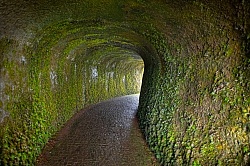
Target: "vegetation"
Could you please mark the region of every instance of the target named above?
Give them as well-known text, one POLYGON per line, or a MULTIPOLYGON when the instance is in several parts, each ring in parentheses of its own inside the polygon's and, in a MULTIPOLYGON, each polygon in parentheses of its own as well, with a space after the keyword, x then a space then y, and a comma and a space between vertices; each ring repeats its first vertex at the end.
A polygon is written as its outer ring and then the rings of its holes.
POLYGON ((159 162, 164 165, 246 165, 250 163, 250 146, 249 142, 250 120, 250 88, 249 19, 250 3, 245 1, 206 1, 200 0, 171 2, 159 0, 150 1, 144 0, 128 0, 124 1, 112 0, 91 0, 60 1, 40 2, 40 3, 12 0, 16 5, 1 4, 3 9, 3 24, 7 27, 0 39, 0 71, 1 75, 0 86, 0 111, 0 134, 0 164, 5 165, 32 165, 46 142, 74 113, 87 105, 112 97, 139 92, 140 84, 137 78, 144 72, 138 115, 142 131, 150 148, 154 153, 159 162), (11 11, 15 11, 19 8, 23 8, 20 15, 13 15, 11 11), (32 15, 35 6, 36 16, 32 15), (30 25, 26 26, 29 21, 30 25))

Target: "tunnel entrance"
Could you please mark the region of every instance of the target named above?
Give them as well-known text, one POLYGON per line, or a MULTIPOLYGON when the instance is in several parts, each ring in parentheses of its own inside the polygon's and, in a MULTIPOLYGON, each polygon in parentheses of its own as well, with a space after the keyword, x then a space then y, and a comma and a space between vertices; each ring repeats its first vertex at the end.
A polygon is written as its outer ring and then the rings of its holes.
POLYGON ((88 78, 88 74, 91 77, 83 82, 86 86, 88 81, 90 87, 84 89, 84 95, 87 100, 87 96, 89 96, 97 101, 90 101, 91 102, 96 102, 99 100, 105 99, 109 94, 113 94, 113 97, 131 94, 140 93, 142 82, 142 78, 144 70, 144 63, 141 57, 136 53, 132 51, 118 47, 109 46, 104 48, 100 48, 91 52, 91 55, 84 66, 85 69, 83 73, 86 76, 83 78, 88 78), (96 89, 100 89, 97 92, 96 89))
POLYGON ((249 21, 250 1, 242 0, 208 1, 204 0, 186 1, 155 0, 151 1, 145 0, 68 0, 64 1, 56 0, 1 0, 0 7, 0 107, 0 165, 31 165, 46 142, 69 119, 79 110, 91 104, 118 96, 140 92, 139 108, 137 113, 140 125, 148 144, 162 165, 249 165, 250 143, 249 130, 250 126, 249 51, 249 21), (134 57, 138 55, 144 60, 144 73, 141 90, 135 85, 137 78, 137 69, 143 62, 134 57))
MULTIPOLYGON (((5 142, 12 142, 23 143, 24 147, 32 146, 38 148, 30 154, 25 154, 33 162, 35 158, 49 139, 78 111, 92 104, 115 97, 131 94, 140 93, 145 66, 152 67, 150 64, 155 62, 149 48, 144 38, 129 28, 111 25, 104 26, 92 21, 81 21, 67 22, 60 22, 44 28, 35 35, 34 40, 29 40, 28 44, 17 50, 17 57, 14 62, 7 53, 3 60, 6 67, 6 74, 2 76, 5 83, 2 91, 8 95, 9 100, 3 103, 3 110, 9 111, 8 114, 13 120, 5 123, 13 127, 1 133, 6 137, 5 142), (24 142, 18 137, 12 137, 19 134, 22 129, 24 135, 29 141, 24 142)), ((12 47, 19 48, 19 43, 14 40, 7 40, 5 51, 12 53, 12 47)), ((7 160, 12 152, 8 149, 15 148, 12 144, 3 150, 7 160)), ((9 161, 5 160, 10 163, 15 162, 14 160, 9 161)))

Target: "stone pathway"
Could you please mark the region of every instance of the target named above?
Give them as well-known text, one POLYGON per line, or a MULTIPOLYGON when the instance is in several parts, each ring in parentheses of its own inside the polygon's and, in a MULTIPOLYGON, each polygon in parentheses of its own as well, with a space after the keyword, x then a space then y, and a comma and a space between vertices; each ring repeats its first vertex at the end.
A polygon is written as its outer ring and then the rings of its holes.
POLYGON ((137 120, 135 116, 138 104, 139 95, 130 95, 112 99, 110 100, 93 105, 79 112, 70 120, 66 124, 61 131, 59 131, 55 138, 49 141, 41 155, 40 155, 36 164, 39 166, 61 166, 65 165, 99 166, 156 166, 157 164, 153 155, 149 150, 138 127, 137 120))

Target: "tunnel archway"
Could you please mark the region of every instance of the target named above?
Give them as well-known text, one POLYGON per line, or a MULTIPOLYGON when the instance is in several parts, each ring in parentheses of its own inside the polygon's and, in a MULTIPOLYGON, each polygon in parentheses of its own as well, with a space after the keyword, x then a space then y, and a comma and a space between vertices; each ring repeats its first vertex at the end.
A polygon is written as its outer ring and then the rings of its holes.
MULTIPOLYGON (((132 68, 137 68, 141 76, 145 64, 145 70, 148 75, 153 74, 147 71, 152 70, 158 73, 161 69, 161 61, 154 48, 147 39, 132 29, 137 29, 124 24, 118 24, 100 20, 85 20, 83 21, 60 22, 45 28, 36 38, 40 39, 34 42, 34 55, 36 55, 36 64, 39 57, 43 62, 47 57, 51 64, 49 65, 56 65, 51 63, 57 62, 59 58, 64 58, 72 62, 87 63, 84 65, 95 63, 96 66, 92 66, 95 68, 108 62, 113 63, 122 61, 124 63, 129 62, 126 69, 121 70, 128 71, 132 68), (50 56, 55 56, 50 60, 50 56), (130 62, 135 64, 129 65, 130 62)), ((107 64, 109 69, 112 64, 107 64)), ((138 91, 140 86, 136 86, 138 91)), ((135 89, 129 93, 135 92, 135 89)), ((154 77, 153 75, 148 77, 154 77)))
MULTIPOLYGON (((0 36, 1 55, 0 67, 1 71, 0 90, 0 112, 1 119, 0 123, 1 151, 1 162, 5 164, 14 163, 31 163, 46 141, 77 109, 82 107, 85 97, 75 97, 84 94, 92 95, 97 97, 86 102, 91 103, 97 102, 100 96, 95 91, 98 87, 95 80, 104 80, 104 74, 96 73, 98 66, 104 71, 112 65, 96 65, 95 59, 105 62, 115 62, 121 73, 126 70, 121 63, 126 61, 127 65, 138 66, 138 55, 143 59, 145 67, 138 114, 140 125, 149 146, 160 163, 164 165, 233 165, 249 163, 249 113, 250 109, 249 84, 249 21, 249 2, 236 0, 210 1, 199 0, 189 1, 131 0, 122 1, 114 0, 89 0, 83 1, 77 0, 57 1, 49 0, 29 1, 3 0, 0 4, 1 13, 0 36), (88 88, 82 86, 86 80, 82 79, 82 73, 89 73, 84 76, 94 79, 88 88), (60 111, 62 105, 65 109, 60 111), (88 71, 82 71, 85 67, 88 71)), ((126 94, 123 87, 109 95, 104 94, 105 98, 126 94)), ((102 81, 101 88, 106 84, 102 81)), ((109 87, 114 87, 114 82, 109 87)))
MULTIPOLYGON (((28 52, 22 55, 17 61, 20 65, 17 74, 23 72, 24 79, 12 86, 15 89, 9 97, 18 99, 16 103, 12 101, 7 102, 8 108, 12 110, 12 117, 20 120, 20 112, 24 113, 28 119, 16 123, 16 126, 24 126, 24 131, 27 135, 27 140, 32 141, 21 146, 26 146, 31 143, 35 146, 43 142, 45 143, 58 128, 78 110, 90 104, 94 103, 117 96, 136 93, 140 92, 141 87, 140 80, 137 86, 135 81, 144 73, 151 78, 155 77, 151 70, 158 72, 160 63, 152 46, 142 35, 125 26, 117 26, 113 23, 104 22, 101 20, 85 20, 83 21, 69 21, 56 23, 48 26, 38 32, 34 41, 30 41, 23 49, 28 52), (31 134, 33 139, 28 138, 31 134), (26 83, 26 87, 21 85, 26 83)), ((11 160, 7 159, 10 154, 7 149, 3 149, 6 158, 2 163, 17 163, 15 159, 11 160)), ((11 129, 6 134, 7 138, 17 132, 11 129)), ((19 135, 11 140, 6 141, 19 142, 19 135)), ((32 160, 32 156, 28 156, 32 160)), ((145 86, 144 90, 148 89, 145 86)), ((10 70, 17 70, 15 68, 10 70)))

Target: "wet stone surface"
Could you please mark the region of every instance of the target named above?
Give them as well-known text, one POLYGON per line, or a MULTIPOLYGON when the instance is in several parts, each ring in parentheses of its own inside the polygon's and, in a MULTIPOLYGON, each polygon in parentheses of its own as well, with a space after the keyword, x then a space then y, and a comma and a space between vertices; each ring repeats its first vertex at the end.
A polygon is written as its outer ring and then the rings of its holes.
POLYGON ((120 97, 93 105, 79 112, 71 119, 67 122, 61 131, 52 139, 48 143, 42 153, 38 158, 37 165, 61 165, 65 165, 108 166, 149 166, 158 165, 155 161, 153 154, 149 150, 138 127, 137 120, 135 116, 137 110, 139 94, 120 97))

